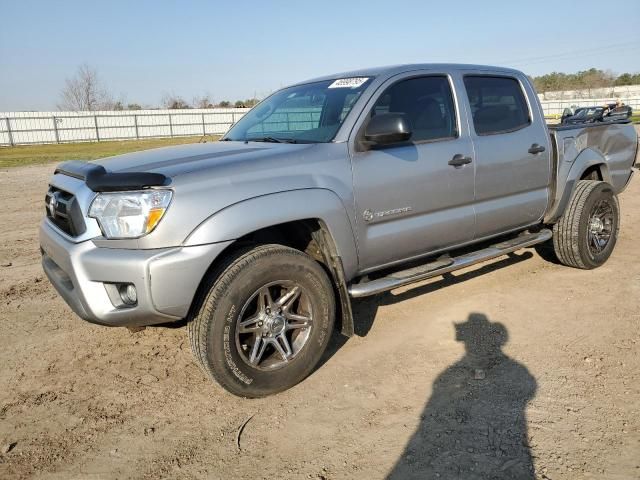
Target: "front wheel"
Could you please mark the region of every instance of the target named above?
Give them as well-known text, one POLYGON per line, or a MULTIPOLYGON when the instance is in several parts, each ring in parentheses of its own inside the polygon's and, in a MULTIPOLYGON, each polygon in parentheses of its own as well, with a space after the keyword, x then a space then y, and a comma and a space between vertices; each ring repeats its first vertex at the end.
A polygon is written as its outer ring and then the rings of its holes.
POLYGON ((586 269, 592 269, 600 266, 605 263, 610 256, 615 246, 619 228, 619 204, 611 185, 603 181, 580 180, 563 215, 553 227, 553 250, 560 263, 577 268, 586 269))
POLYGON ((287 389, 303 380, 313 369, 320 359, 329 341, 334 324, 335 304, 332 286, 323 268, 309 256, 297 250, 278 245, 266 245, 256 247, 230 261, 209 287, 195 317, 189 324, 189 334, 194 355, 206 372, 227 390, 236 395, 247 397, 261 397, 287 389))

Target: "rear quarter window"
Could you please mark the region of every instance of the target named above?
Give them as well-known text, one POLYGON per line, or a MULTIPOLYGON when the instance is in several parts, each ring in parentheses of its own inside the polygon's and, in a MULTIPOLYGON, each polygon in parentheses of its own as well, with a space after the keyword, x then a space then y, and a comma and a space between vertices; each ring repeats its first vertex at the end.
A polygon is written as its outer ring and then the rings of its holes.
POLYGON ((487 135, 511 132, 528 126, 531 122, 529 111, 525 96, 519 81, 515 78, 479 75, 466 75, 464 79, 465 88, 468 96, 475 130, 477 135, 487 135))

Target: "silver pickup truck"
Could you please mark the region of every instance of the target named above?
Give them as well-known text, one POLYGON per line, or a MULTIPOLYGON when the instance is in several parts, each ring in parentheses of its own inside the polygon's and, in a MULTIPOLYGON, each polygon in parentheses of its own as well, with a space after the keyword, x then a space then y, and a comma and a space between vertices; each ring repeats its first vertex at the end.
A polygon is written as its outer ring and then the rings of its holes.
POLYGON ((43 269, 54 286, 78 316, 93 323, 114 326, 141 326, 186 320, 194 355, 206 373, 235 395, 257 397, 288 389, 306 377, 320 360, 335 326, 346 336, 354 334, 351 299, 397 288, 535 245, 569 266, 588 270, 604 264, 615 246, 620 217, 617 197, 630 180, 638 146, 636 130, 627 122, 548 127, 535 91, 525 74, 511 69, 470 65, 426 64, 378 68, 331 75, 287 87, 269 96, 237 122, 219 142, 178 146, 128 154, 92 162, 69 161, 58 166, 49 184, 40 232, 43 269))

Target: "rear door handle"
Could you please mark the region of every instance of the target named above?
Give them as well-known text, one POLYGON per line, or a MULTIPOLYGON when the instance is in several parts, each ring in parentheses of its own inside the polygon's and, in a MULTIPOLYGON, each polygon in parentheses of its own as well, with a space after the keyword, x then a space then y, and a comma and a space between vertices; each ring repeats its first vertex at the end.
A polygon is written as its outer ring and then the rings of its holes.
POLYGON ((456 168, 462 167, 463 165, 468 164, 472 162, 472 158, 468 156, 465 156, 461 154, 457 154, 447 163, 450 165, 455 167, 456 168))
POLYGON ((536 143, 535 143, 531 145, 531 146, 528 150, 529 153, 534 154, 541 153, 545 151, 545 147, 540 145, 536 143))

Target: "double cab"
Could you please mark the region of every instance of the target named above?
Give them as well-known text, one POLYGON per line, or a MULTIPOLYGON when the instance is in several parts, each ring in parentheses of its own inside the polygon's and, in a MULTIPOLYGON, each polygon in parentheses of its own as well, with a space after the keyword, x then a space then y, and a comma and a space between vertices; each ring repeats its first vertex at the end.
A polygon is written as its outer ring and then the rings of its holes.
POLYGON ((259 397, 282 391, 301 381, 316 367, 335 328, 347 336, 354 334, 351 299, 381 293, 533 246, 548 257, 575 268, 592 269, 605 263, 615 246, 620 220, 618 197, 630 180, 638 146, 636 130, 627 120, 587 124, 548 126, 535 90, 526 75, 513 69, 474 65, 422 64, 368 69, 325 76, 278 90, 247 113, 217 142, 177 146, 122 155, 91 162, 71 161, 59 165, 50 181, 40 231, 43 268, 52 284, 79 317, 102 325, 135 327, 185 321, 193 352, 203 371, 236 396, 259 397))

